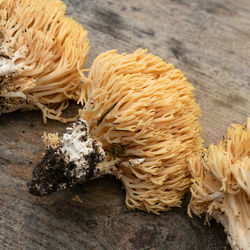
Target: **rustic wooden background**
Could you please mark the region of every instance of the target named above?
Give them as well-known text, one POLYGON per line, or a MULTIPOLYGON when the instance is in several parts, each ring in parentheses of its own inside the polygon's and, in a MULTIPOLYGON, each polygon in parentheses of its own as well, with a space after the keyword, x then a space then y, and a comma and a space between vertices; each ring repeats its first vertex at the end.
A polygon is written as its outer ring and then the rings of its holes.
MULTIPOLYGON (((66 125, 50 120, 47 125, 42 124, 40 111, 18 112, 0 116, 0 249, 143 249, 224 249, 226 238, 222 228, 214 222, 208 227, 203 225, 203 219, 196 218, 192 219, 186 215, 187 195, 184 206, 157 216, 138 211, 129 211, 124 204, 124 193, 119 182, 109 177, 91 183, 74 191, 54 194, 47 198, 36 198, 27 193, 26 181, 30 179, 33 168, 42 156, 43 146, 40 138, 44 131, 63 131, 66 125), (72 199, 77 194, 83 202, 72 199)), ((223 137, 229 124, 233 122, 245 123, 250 110, 250 0, 215 0, 209 1, 203 0, 128 0, 124 1, 76 0, 67 0, 67 13, 72 16, 88 30, 91 47, 88 66, 101 51, 117 48, 121 52, 132 52, 139 47, 146 48, 182 69, 185 75, 196 88, 196 98, 202 109, 201 121, 205 143, 216 143, 223 137)), ((68 113, 76 111, 77 107, 73 105, 68 113)))

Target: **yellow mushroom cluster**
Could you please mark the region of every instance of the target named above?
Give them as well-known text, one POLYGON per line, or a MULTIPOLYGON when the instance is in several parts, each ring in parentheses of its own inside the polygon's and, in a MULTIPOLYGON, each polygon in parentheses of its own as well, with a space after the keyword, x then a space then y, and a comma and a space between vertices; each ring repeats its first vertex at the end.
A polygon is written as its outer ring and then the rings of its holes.
POLYGON ((24 110, 31 109, 41 109, 43 113, 43 119, 45 123, 47 118, 56 119, 63 122, 70 121, 61 117, 63 110, 67 107, 69 99, 78 99, 80 92, 80 84, 83 78, 82 69, 87 57, 89 46, 86 39, 87 31, 83 29, 81 25, 77 23, 72 19, 65 16, 65 6, 60 0, 0 0, 0 109, 1 113, 11 112, 20 109, 24 110))
POLYGON ((64 122, 75 121, 77 116, 67 119, 62 117, 62 111, 67 108, 69 99, 73 99, 85 106, 80 112, 81 119, 68 128, 66 133, 60 138, 58 134, 44 133, 43 137, 47 152, 42 162, 35 167, 34 179, 30 184, 30 190, 36 195, 45 195, 106 174, 114 174, 123 184, 126 191, 126 204, 128 208, 144 210, 158 214, 175 206, 180 206, 183 195, 190 186, 192 196, 188 209, 189 214, 206 215, 206 221, 213 217, 224 226, 233 249, 250 249, 250 118, 245 126, 234 124, 228 131, 227 138, 216 145, 210 145, 208 149, 202 149, 201 129, 199 123, 200 109, 195 101, 193 93, 194 88, 186 79, 179 69, 142 49, 130 54, 118 54, 115 50, 102 52, 94 61, 86 78, 82 73, 89 49, 86 30, 72 19, 65 16, 66 6, 59 0, 0 0, 0 114, 20 110, 40 109, 43 114, 43 121, 54 119, 64 122), (51 176, 51 171, 59 174, 57 184, 51 176))
MULTIPOLYGON (((200 108, 195 102, 193 94, 194 87, 188 83, 181 70, 174 68, 173 64, 167 63, 158 57, 150 54, 145 50, 140 49, 131 54, 118 54, 115 50, 102 53, 94 60, 89 72, 88 79, 83 86, 80 101, 84 102, 85 106, 81 113, 81 117, 86 120, 90 128, 90 136, 101 142, 108 155, 107 162, 113 160, 113 165, 108 173, 113 174, 121 180, 126 190, 126 205, 132 209, 136 208, 156 213, 163 211, 175 206, 180 206, 183 195, 191 183, 186 158, 200 150, 202 142, 200 135, 201 129, 199 124, 200 108)), ((99 168, 101 173, 107 173, 107 165, 101 164, 99 168)))
POLYGON ((234 124, 228 129, 227 138, 216 145, 211 145, 189 160, 189 167, 192 177, 192 182, 191 191, 192 195, 190 203, 188 207, 188 211, 190 215, 193 213, 199 216, 205 213, 207 221, 213 218, 223 225, 227 234, 229 243, 233 249, 250 249, 250 118, 248 118, 247 125, 234 124))

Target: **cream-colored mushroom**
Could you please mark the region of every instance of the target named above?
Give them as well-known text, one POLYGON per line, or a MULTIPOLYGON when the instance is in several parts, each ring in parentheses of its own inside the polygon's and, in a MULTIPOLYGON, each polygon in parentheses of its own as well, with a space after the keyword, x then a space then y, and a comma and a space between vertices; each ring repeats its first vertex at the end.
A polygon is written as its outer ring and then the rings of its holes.
POLYGON ((81 25, 77 23, 72 19, 65 16, 65 6, 60 0, 0 0, 0 113, 7 113, 20 109, 24 110, 31 109, 42 109, 44 123, 47 118, 56 119, 63 122, 70 121, 61 117, 63 111, 68 105, 68 100, 73 99, 78 100, 80 91, 80 84, 83 78, 82 69, 88 54, 89 46, 86 39, 87 31, 83 29, 81 25))
MULTIPOLYGON (((200 107, 195 103, 193 92, 194 87, 188 83, 180 69, 175 69, 173 64, 165 62, 160 58, 149 53, 145 50, 140 49, 131 54, 118 54, 115 50, 102 53, 96 58, 90 69, 88 80, 84 87, 80 101, 85 102, 85 107, 82 113, 82 118, 86 120, 90 128, 90 134, 93 138, 102 142, 103 147, 109 156, 106 160, 107 162, 115 158, 117 168, 113 168, 110 172, 122 181, 126 190, 126 205, 132 209, 136 208, 157 213, 175 206, 180 206, 183 195, 190 184, 190 177, 187 165, 186 158, 201 149, 200 127, 198 119, 200 114, 200 107)), ((108 171, 102 163, 99 167, 101 173, 108 171)))
POLYGON ((97 178, 106 174, 115 175, 124 185, 126 192, 126 205, 131 209, 139 209, 155 213, 167 210, 172 207, 181 205, 181 199, 191 183, 186 158, 200 150, 202 142, 200 135, 201 130, 199 123, 200 108, 195 102, 193 94, 193 86, 187 82, 181 71, 174 68, 173 64, 167 63, 152 54, 147 54, 146 50, 140 49, 131 54, 118 54, 114 51, 108 51, 101 54, 96 58, 91 67, 79 101, 85 102, 85 107, 81 112, 82 119, 76 123, 60 138, 58 147, 53 150, 54 140, 48 138, 46 145, 52 145, 48 148, 44 160, 34 169, 34 177, 29 186, 30 192, 37 195, 46 195, 52 192, 72 187, 76 183, 81 183, 90 178, 97 178), (62 168, 67 178, 57 178, 65 183, 55 183, 57 176, 52 179, 50 172, 61 174, 62 168), (81 172, 82 180, 72 175, 72 171, 81 172), (93 163, 89 162, 92 156, 93 163), (105 155, 101 153, 103 148, 105 155), (47 184, 52 182, 52 186, 47 184), (52 167, 51 162, 55 163, 52 167))
POLYGON ((250 249, 250 118, 248 118, 247 125, 243 126, 238 124, 234 124, 228 129, 227 138, 216 145, 211 145, 194 157, 189 160, 189 167, 192 177, 192 182, 191 191, 192 195, 188 210, 189 216, 193 213, 199 216, 205 213, 207 222, 210 218, 214 218, 223 225, 227 234, 229 243, 233 249, 250 249))
MULTIPOLYGON (((195 102, 193 94, 193 86, 187 82, 181 71, 174 68, 173 64, 167 63, 158 57, 148 54, 146 50, 140 49, 131 54, 118 54, 114 51, 108 51, 101 54, 97 57, 91 66, 87 81, 84 86, 80 100, 85 103, 85 107, 81 112, 81 117, 89 124, 90 137, 96 141, 100 141, 105 152, 105 160, 95 166, 94 172, 88 171, 84 159, 88 158, 82 156, 85 173, 92 173, 92 179, 105 174, 113 174, 123 183, 126 190, 126 205, 132 209, 136 208, 156 213, 166 210, 172 207, 181 205, 181 200, 190 183, 190 178, 186 158, 201 149, 200 127, 198 119, 200 114, 200 108, 195 102)), ((79 155, 83 154, 77 145, 82 145, 82 136, 76 136, 77 133, 66 132, 64 137, 71 138, 65 147, 65 141, 61 138, 58 148, 55 152, 60 152, 60 157, 67 163, 63 166, 68 169, 66 152, 74 152, 75 157, 78 149, 79 155)), ((36 181, 33 181, 30 189, 35 195, 41 193, 36 187, 40 177, 35 173, 36 181)), ((78 131, 83 131, 86 126, 81 129, 83 121, 72 126, 78 131)), ((53 191, 61 189, 61 184, 54 187, 53 191)), ((43 166, 45 176, 48 167, 43 166)), ((68 179, 70 185, 76 180, 68 179)), ((48 161, 45 159, 42 165, 46 165, 48 161)), ((50 151, 49 158, 54 151, 50 151)), ((75 165, 82 165, 78 161, 75 165)), ((46 193, 43 189, 42 194, 46 193)))

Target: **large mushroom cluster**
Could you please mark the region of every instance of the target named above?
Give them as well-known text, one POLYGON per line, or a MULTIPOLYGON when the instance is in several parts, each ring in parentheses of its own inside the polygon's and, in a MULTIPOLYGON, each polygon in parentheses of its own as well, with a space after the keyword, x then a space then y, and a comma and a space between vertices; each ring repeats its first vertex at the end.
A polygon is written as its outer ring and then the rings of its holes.
POLYGON ((42 110, 44 123, 49 118, 59 120, 63 122, 70 121, 61 117, 63 110, 67 107, 69 99, 78 99, 80 91, 80 84, 83 78, 82 70, 89 50, 88 42, 86 39, 87 31, 83 29, 81 25, 77 23, 72 19, 65 16, 65 6, 60 0, 0 0, 0 113, 7 113, 20 109, 24 110, 31 109, 38 109, 42 110))
POLYGON ((116 170, 111 172, 121 180, 126 190, 126 205, 130 208, 136 208, 157 213, 170 207, 179 206, 184 193, 190 185, 190 178, 186 158, 201 149, 200 127, 199 123, 200 107, 195 103, 193 92, 194 87, 188 82, 179 69, 174 68, 173 64, 167 63, 152 54, 148 54, 146 50, 140 49, 131 54, 118 54, 115 50, 102 53, 95 59, 90 69, 88 80, 85 84, 84 94, 85 106, 81 117, 86 120, 90 128, 90 136, 102 142, 103 147, 110 157, 116 159, 116 170), (142 161, 134 161, 139 158, 142 161))
MULTIPOLYGON (((156 213, 163 211, 175 206, 180 206, 183 195, 190 185, 190 174, 188 170, 187 158, 201 149, 202 141, 200 137, 201 130, 199 123, 200 108, 195 102, 193 94, 193 86, 187 82, 181 71, 174 68, 173 64, 168 63, 144 50, 140 49, 131 54, 118 54, 114 51, 108 51, 100 54, 93 63, 82 92, 80 101, 85 102, 85 106, 81 113, 81 117, 88 123, 90 136, 96 141, 100 141, 106 156, 104 162, 96 165, 92 178, 106 174, 115 175, 123 184, 126 190, 126 205, 132 209, 136 208, 156 213)), ((81 149, 74 146, 82 143, 73 143, 76 138, 71 136, 70 152, 77 150, 79 155, 81 149)), ((51 145, 48 152, 55 142, 46 137, 47 145, 51 145)), ((65 148, 65 143, 61 138, 58 148, 65 148)), ((31 187, 32 191, 37 183, 36 180, 31 187)), ((81 168, 86 169, 84 162, 81 168)), ((75 126, 81 132, 79 125, 75 126)), ((34 192, 39 195, 39 189, 34 192)), ((64 168, 69 169, 66 163, 64 168)), ((77 163, 73 158, 71 162, 77 163)), ((73 185, 67 184, 65 188, 73 185)), ((45 185, 43 180, 41 186, 45 185)), ((62 153, 61 158, 65 158, 62 153)), ((86 173, 83 181, 85 181, 86 173)))

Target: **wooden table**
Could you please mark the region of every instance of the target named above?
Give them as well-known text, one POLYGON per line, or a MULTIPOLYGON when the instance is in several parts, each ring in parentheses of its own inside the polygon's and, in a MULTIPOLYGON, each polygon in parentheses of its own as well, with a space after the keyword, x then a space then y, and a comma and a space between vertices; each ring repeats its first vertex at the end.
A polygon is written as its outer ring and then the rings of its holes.
MULTIPOLYGON (((158 216, 138 211, 129 211, 124 204, 124 193, 119 182, 109 177, 95 181, 74 191, 54 194, 49 197, 41 198, 34 197, 27 192, 26 181, 30 179, 33 168, 42 157, 43 145, 40 138, 44 131, 63 131, 66 125, 50 120, 47 125, 42 124, 40 111, 18 112, 0 116, 0 249, 169 249, 224 249, 226 238, 221 226, 212 221, 211 227, 203 226, 203 219, 195 218, 191 219, 186 214, 186 207, 189 198, 187 193, 183 207, 164 213, 158 216), (82 202, 75 200, 75 195, 79 196, 82 202)), ((201 119, 205 144, 216 143, 223 137, 229 124, 234 122, 245 123, 250 111, 250 0, 214 0, 210 1, 192 0, 128 0, 124 1, 66 0, 68 14, 72 16, 88 30, 91 48, 88 62, 88 66, 99 53, 106 50, 117 48, 119 52, 132 52, 140 47, 144 48, 181 68, 188 79, 196 88, 196 100, 200 104, 203 115, 201 119)), ((71 112, 76 111, 77 107, 71 106, 71 112)))

